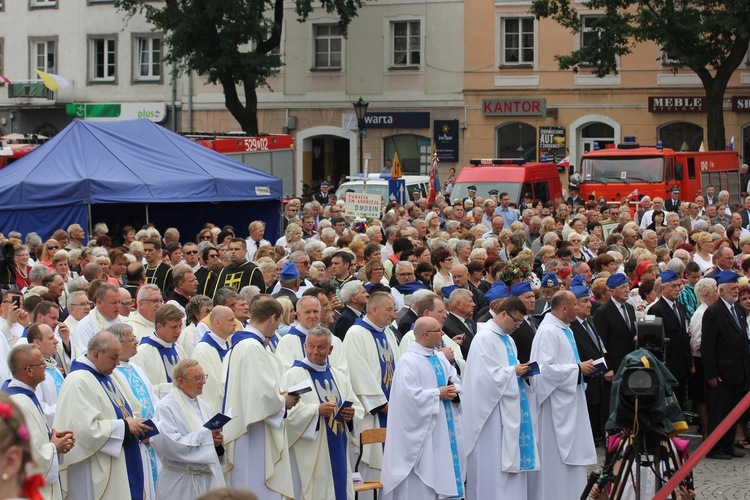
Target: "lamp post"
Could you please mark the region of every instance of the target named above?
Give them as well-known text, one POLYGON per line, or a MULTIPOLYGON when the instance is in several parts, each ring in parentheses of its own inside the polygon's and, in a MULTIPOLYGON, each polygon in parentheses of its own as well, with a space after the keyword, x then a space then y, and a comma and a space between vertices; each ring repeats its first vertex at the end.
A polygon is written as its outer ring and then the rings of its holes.
POLYGON ((358 101, 353 103, 357 119, 359 142, 359 169, 364 175, 363 143, 363 139, 365 134, 365 116, 369 103, 364 101, 360 96, 358 101))

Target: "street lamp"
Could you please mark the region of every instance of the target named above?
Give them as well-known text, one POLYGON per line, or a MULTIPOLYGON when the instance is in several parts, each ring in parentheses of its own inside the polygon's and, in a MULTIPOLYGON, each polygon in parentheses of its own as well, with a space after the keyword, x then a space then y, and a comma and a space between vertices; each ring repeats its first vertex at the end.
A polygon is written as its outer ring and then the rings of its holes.
POLYGON ((369 103, 364 101, 360 96, 358 101, 353 103, 357 120, 359 140, 359 163, 360 171, 364 174, 363 145, 363 140, 365 133, 365 117, 369 103))

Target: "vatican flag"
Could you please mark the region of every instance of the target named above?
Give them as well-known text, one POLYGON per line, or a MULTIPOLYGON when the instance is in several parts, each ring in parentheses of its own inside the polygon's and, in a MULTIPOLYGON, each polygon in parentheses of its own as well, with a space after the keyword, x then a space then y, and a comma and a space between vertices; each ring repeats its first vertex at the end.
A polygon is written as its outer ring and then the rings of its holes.
POLYGON ((62 87, 66 87, 70 85, 70 82, 64 78, 58 75, 46 73, 37 69, 33 69, 39 76, 47 88, 52 91, 55 91, 62 87))

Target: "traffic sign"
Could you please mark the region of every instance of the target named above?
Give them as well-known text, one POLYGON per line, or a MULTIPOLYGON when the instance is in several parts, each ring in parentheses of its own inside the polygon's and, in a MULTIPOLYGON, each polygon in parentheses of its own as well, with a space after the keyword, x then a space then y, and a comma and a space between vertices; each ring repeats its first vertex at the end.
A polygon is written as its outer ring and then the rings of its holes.
POLYGON ((389 180, 389 201, 396 201, 403 206, 406 202, 406 192, 405 181, 402 177, 401 179, 393 179, 389 180))

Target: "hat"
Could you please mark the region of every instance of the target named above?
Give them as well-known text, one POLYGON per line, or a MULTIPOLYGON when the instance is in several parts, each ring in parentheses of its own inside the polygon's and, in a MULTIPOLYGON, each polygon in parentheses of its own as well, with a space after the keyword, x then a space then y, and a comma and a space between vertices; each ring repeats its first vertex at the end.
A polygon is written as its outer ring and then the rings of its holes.
POLYGON ((671 282, 676 281, 680 281, 680 277, 679 276, 675 271, 671 270, 665 270, 661 275, 662 284, 670 283, 671 282))
MULTIPOLYGON (((636 267, 636 273, 639 278, 643 275, 643 273, 653 264, 649 261, 641 261, 643 262, 638 263, 636 267)), ((663 279, 662 282, 664 282, 663 279)))
POLYGON ((676 187, 676 186, 671 189, 672 194, 673 193, 678 193, 679 195, 680 191, 679 187, 676 187))
POLYGON ((518 297, 523 294, 528 292, 532 292, 532 289, 530 283, 525 281, 525 282, 516 283, 511 286, 509 293, 511 296, 518 297))
POLYGON ((462 288, 456 285, 449 285, 442 288, 441 291, 442 294, 445 299, 449 299, 452 293, 457 290, 458 290, 462 288))
POLYGON ((558 288, 560 284, 559 280, 556 274, 551 272, 544 275, 541 281, 541 288, 558 288))
POLYGON ((509 291, 507 287, 504 282, 497 280, 485 294, 484 297, 489 305, 494 301, 501 298, 507 298, 509 295, 509 291))
POLYGON ((588 288, 582 285, 578 285, 576 286, 572 286, 569 291, 573 293, 577 299, 590 297, 590 294, 588 288))
POLYGON ((526 192, 524 195, 524 198, 532 198, 532 194, 530 192, 526 192))
POLYGON ((293 280, 300 277, 300 274, 296 266, 293 262, 286 262, 283 267, 279 275, 279 280, 293 280))
POLYGON ((737 283, 740 276, 734 272, 726 270, 728 271, 722 271, 717 274, 716 278, 717 284, 721 285, 724 284, 737 283))
POLYGON ((614 289, 624 284, 628 284, 628 281, 626 275, 622 273, 616 273, 607 278, 606 284, 609 289, 614 289))
POLYGON ((398 285, 395 287, 401 294, 405 296, 410 295, 414 293, 419 290, 423 290, 428 288, 421 282, 417 281, 407 283, 398 285))
POLYGON ((477 189, 476 185, 471 185, 467 187, 467 188, 468 191, 472 191, 476 192, 477 190, 477 189))
POLYGON ((579 187, 576 185, 571 185, 573 184, 569 185, 568 191, 574 191, 579 192, 579 187))
POLYGON ((491 196, 497 196, 499 193, 500 192, 496 189, 492 189, 488 191, 488 194, 491 196))
POLYGON ((559 278, 564 278, 568 276, 572 271, 572 267, 568 266, 569 267, 565 267, 562 269, 557 273, 559 278))
POLYGON ((571 281, 570 286, 571 288, 575 286, 586 286, 583 275, 579 274, 579 275, 574 276, 572 280, 571 281))
POLYGON ((320 183, 320 187, 327 187, 329 186, 328 182, 324 181, 320 183))
POLYGON ((414 194, 420 194, 421 196, 422 192, 421 189, 419 187, 415 187, 412 192, 414 194))

